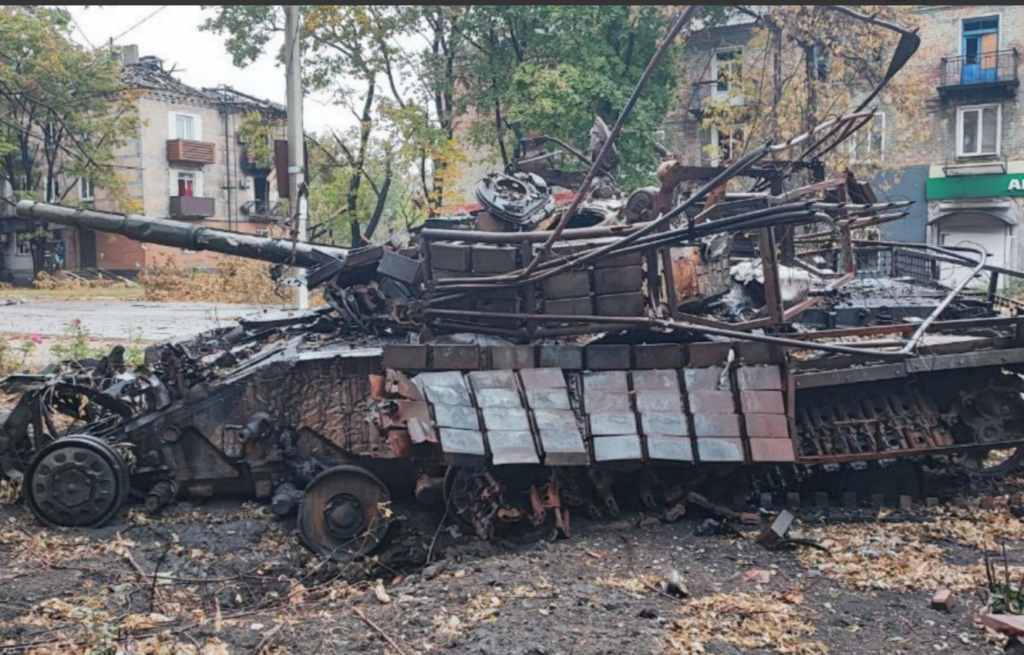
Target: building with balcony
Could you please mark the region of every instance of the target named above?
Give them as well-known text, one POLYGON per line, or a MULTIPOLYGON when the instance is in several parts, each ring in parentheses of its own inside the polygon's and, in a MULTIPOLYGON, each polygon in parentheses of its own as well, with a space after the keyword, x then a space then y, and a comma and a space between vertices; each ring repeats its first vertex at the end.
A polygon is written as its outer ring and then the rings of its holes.
MULTIPOLYGON (((227 86, 197 89, 182 82, 155 57, 139 57, 137 46, 125 46, 122 51, 125 86, 136 91, 140 125, 138 134, 117 151, 117 164, 123 168, 128 191, 140 214, 194 222, 213 227, 246 232, 265 231, 268 209, 278 207, 274 169, 255 166, 238 131, 243 117, 255 111, 272 121, 283 121, 286 115, 283 106, 243 94, 227 86), (255 206, 263 209, 263 213, 252 210, 255 206)), ((219 257, 216 253, 183 251, 153 244, 142 244, 117 236, 82 230, 64 230, 68 268, 98 269, 131 275, 171 258, 184 268, 214 268, 219 257)), ((87 188, 76 199, 101 210, 113 209, 113 204, 102 188, 87 188)))
MULTIPOLYGON (((1024 110, 1020 88, 1021 54, 1024 49, 1024 6, 981 5, 973 6, 920 6, 911 12, 923 43, 901 75, 914 75, 926 86, 924 121, 899 131, 890 110, 882 103, 879 115, 845 151, 849 166, 884 160, 886 172, 873 180, 880 197, 915 200, 908 218, 882 226, 884 238, 899 241, 927 241, 936 245, 979 244, 990 252, 990 263, 1024 268, 1024 110)), ((684 76, 679 105, 665 121, 665 143, 688 164, 716 164, 715 159, 727 159, 755 144, 746 143, 742 121, 726 130, 705 130, 700 121, 710 106, 724 102, 737 106, 768 102, 763 98, 750 98, 741 93, 746 72, 753 70, 757 28, 742 17, 736 23, 694 33, 683 47, 684 76)), ((953 282, 956 271, 939 271, 946 282, 953 282)), ((827 74, 827 54, 822 53, 821 74, 827 74)))

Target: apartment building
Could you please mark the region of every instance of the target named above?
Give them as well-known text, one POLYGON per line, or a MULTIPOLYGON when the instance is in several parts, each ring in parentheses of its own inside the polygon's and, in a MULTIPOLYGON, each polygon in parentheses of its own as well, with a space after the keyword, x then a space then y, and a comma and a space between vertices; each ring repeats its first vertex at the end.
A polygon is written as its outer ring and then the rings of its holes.
MULTIPOLYGON (((271 122, 283 123, 286 114, 283 106, 242 93, 228 86, 200 89, 185 84, 156 57, 139 57, 137 46, 126 46, 121 50, 124 86, 135 93, 140 129, 116 152, 116 165, 137 210, 145 215, 200 223, 205 226, 254 233, 266 231, 268 221, 277 217, 278 198, 274 166, 255 161, 238 130, 244 117, 255 111, 271 122)), ((183 251, 153 244, 141 244, 120 236, 75 229, 53 229, 47 242, 35 254, 26 236, 37 228, 11 215, 10 204, 5 202, 6 211, 0 210, 0 279, 25 285, 39 268, 100 269, 130 276, 171 258, 183 268, 215 268, 219 254, 183 251)), ((55 179, 38 195, 50 199, 69 183, 77 186, 70 194, 60 193, 66 203, 76 203, 102 210, 114 210, 114 204, 107 192, 85 180, 55 179)))
MULTIPOLYGON (((895 241, 924 241, 939 245, 980 245, 990 252, 989 263, 1024 268, 1024 110, 1021 105, 1020 78, 1020 54, 1024 46, 1024 6, 978 5, 974 6, 923 6, 913 11, 923 43, 904 71, 920 78, 927 89, 923 122, 898 130, 882 105, 880 115, 852 147, 850 160, 884 159, 886 172, 874 181, 882 196, 915 200, 909 217, 884 226, 884 236, 895 241)), ((726 158, 743 149, 744 127, 741 123, 729 130, 704 130, 701 126, 701 106, 711 98, 728 96, 731 102, 743 102, 732 92, 753 64, 749 47, 756 31, 751 23, 742 23, 699 32, 687 40, 684 50, 685 83, 680 107, 666 120, 666 138, 686 163, 709 163, 713 153, 726 158)), ((957 274, 952 269, 942 274, 945 279, 957 274)))

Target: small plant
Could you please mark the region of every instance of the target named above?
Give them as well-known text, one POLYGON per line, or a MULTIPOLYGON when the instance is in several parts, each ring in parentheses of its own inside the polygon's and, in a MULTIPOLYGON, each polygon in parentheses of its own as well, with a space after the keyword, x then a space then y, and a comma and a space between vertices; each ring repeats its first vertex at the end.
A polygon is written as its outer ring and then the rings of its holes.
POLYGON ((99 358, 107 354, 103 348, 95 348, 90 345, 90 332, 82 325, 81 320, 76 318, 69 322, 61 339, 51 347, 51 354, 60 361, 74 361, 99 358))
POLYGON ((984 551, 986 575, 988 584, 989 596, 987 605, 989 613, 1004 614, 1024 614, 1024 576, 1019 580, 1015 581, 1011 580, 1005 541, 1001 545, 1002 562, 1001 571, 998 562, 994 561, 986 547, 984 551))
POLYGON ((0 378, 25 371, 27 361, 37 345, 42 344, 42 338, 34 334, 28 338, 16 343, 6 340, 0 340, 0 378))

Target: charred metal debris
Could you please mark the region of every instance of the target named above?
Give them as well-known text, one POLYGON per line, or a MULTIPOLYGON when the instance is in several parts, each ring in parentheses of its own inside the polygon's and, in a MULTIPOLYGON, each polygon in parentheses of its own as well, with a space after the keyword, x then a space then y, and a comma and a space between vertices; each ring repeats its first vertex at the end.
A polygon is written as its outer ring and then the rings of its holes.
MULTIPOLYGON (((391 495, 437 505, 484 538, 520 523, 570 533, 572 513, 612 516, 624 505, 663 509, 677 517, 685 503, 720 509, 714 494, 751 494, 862 470, 893 476, 920 470, 966 472, 970 481, 1003 475, 1018 465, 1024 443, 1022 322, 1017 304, 1000 297, 1000 281, 1023 273, 987 264, 984 250, 870 240, 871 228, 904 216, 908 202, 884 202, 848 172, 827 173, 821 158, 872 119, 868 104, 918 47, 916 35, 841 7, 832 9, 901 35, 889 72, 863 105, 786 141, 762 144, 722 167, 688 166, 669 158, 657 169, 658 186, 625 191, 614 182, 615 141, 651 68, 612 128, 596 121, 587 152, 547 137, 522 137, 510 169, 484 177, 476 191, 482 208, 467 217, 438 218, 400 239, 353 250, 221 231, 194 224, 21 202, 18 215, 36 221, 121 234, 136 240, 242 256, 305 269, 306 284, 323 290, 327 308, 256 316, 233 326, 149 347, 143 367, 129 371, 118 348, 101 361, 71 362, 45 375, 7 377, 2 388, 21 399, 0 421, 0 466, 6 478, 21 481, 27 505, 44 524, 91 527, 107 522, 133 496, 153 512, 180 496, 240 495, 265 499, 280 516, 295 513, 303 542, 324 556, 345 560, 380 548, 395 520, 391 495), (587 163, 586 173, 552 170, 545 148, 554 144, 587 163), (997 468, 981 465, 990 450, 1015 453, 997 468), (555 185, 576 192, 566 208, 555 202, 555 185), (938 272, 959 271, 946 286, 937 281, 938 272)), ((682 30, 696 10, 688 8, 665 43, 682 30)))

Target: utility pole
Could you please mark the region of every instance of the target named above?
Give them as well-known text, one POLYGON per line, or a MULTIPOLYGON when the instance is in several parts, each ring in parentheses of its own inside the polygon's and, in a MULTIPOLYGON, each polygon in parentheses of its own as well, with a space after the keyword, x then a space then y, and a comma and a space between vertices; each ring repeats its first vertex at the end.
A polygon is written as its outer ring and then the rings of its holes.
MULTIPOLYGON (((289 202, 293 216, 297 215, 298 240, 303 241, 307 240, 308 208, 305 198, 300 197, 300 189, 303 185, 305 177, 304 167, 305 163, 303 119, 303 105, 300 34, 301 30, 300 6, 287 4, 284 8, 285 14, 285 54, 286 76, 289 202)), ((298 308, 304 310, 309 307, 308 291, 304 278, 298 289, 298 308)))

